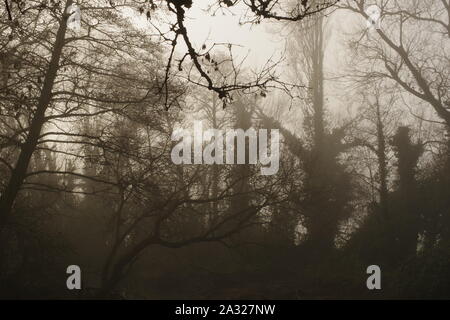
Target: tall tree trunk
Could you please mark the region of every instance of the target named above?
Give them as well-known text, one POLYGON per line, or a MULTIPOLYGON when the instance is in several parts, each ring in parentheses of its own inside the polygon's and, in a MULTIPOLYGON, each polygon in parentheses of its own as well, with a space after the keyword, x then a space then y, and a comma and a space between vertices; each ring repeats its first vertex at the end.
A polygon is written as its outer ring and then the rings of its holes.
MULTIPOLYGON (((219 193, 219 175, 220 171, 219 170, 218 164, 214 163, 212 166, 212 177, 211 198, 214 199, 218 197, 219 193)), ((212 117, 212 128, 219 129, 217 114, 218 103, 217 102, 217 95, 213 92, 212 99, 212 111, 211 109, 212 117)), ((208 228, 215 224, 215 219, 217 219, 219 209, 218 206, 218 201, 211 201, 211 210, 208 223, 208 228)))
POLYGON ((43 87, 38 102, 36 111, 33 119, 31 122, 29 131, 26 140, 22 146, 17 162, 12 172, 8 183, 0 198, 0 229, 4 226, 8 219, 13 207, 16 198, 26 176, 30 160, 37 146, 40 134, 45 122, 45 114, 51 99, 52 91, 59 66, 59 63, 64 45, 68 19, 67 8, 72 4, 73 0, 67 0, 62 18, 58 29, 52 54, 48 69, 44 79, 43 87))
POLYGON ((384 129, 383 121, 382 121, 380 109, 380 105, 377 100, 376 108, 377 122, 377 153, 379 173, 380 188, 379 192, 380 202, 380 206, 383 217, 386 219, 388 218, 388 198, 387 179, 388 173, 387 169, 386 150, 386 145, 384 129))
POLYGON ((314 24, 311 30, 311 48, 308 53, 311 65, 309 74, 312 90, 312 95, 313 139, 313 144, 311 152, 310 162, 308 166, 309 184, 309 192, 308 235, 308 240, 312 247, 316 248, 324 252, 330 251, 334 246, 334 240, 337 229, 336 218, 334 215, 333 208, 329 206, 329 199, 327 198, 328 186, 330 182, 329 169, 330 154, 325 139, 325 135, 324 76, 323 64, 324 60, 324 24, 322 15, 314 19, 314 24))
POLYGON ((323 17, 319 16, 313 27, 313 45, 311 54, 312 64, 312 95, 314 130, 314 141, 315 147, 319 152, 323 149, 325 124, 324 126, 324 92, 323 88, 324 84, 323 69, 324 52, 323 35, 323 17))

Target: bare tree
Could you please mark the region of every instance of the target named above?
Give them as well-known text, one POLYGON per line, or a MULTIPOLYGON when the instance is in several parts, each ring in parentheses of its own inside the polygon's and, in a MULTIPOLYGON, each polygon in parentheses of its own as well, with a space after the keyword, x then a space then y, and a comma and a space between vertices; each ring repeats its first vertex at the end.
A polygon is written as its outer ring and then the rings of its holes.
MULTIPOLYGON (((362 82, 370 78, 385 78, 397 83, 406 93, 427 103, 433 108, 436 114, 446 125, 450 127, 449 92, 449 67, 448 52, 450 36, 448 18, 450 14, 450 4, 448 0, 432 1, 378 1, 374 3, 381 9, 381 28, 373 30, 368 28, 363 28, 359 33, 358 40, 353 43, 357 49, 357 55, 366 57, 361 64, 360 72, 355 75, 362 82), (364 66, 371 65, 371 61, 376 63, 368 73, 364 66)), ((339 5, 343 8, 354 12, 366 19, 370 18, 365 11, 370 3, 362 0, 344 2, 339 5)))
MULTIPOLYGON (((10 28, 10 38, 14 36, 14 31, 23 32, 27 24, 39 21, 38 17, 43 17, 44 21, 36 30, 42 35, 39 52, 43 50, 43 54, 51 54, 51 58, 46 65, 45 69, 36 86, 38 91, 37 97, 27 126, 7 137, 4 146, 19 145, 15 140, 17 133, 24 134, 24 143, 20 143, 20 151, 14 165, 6 164, 11 171, 10 177, 0 197, 0 226, 4 224, 10 214, 19 191, 27 175, 27 169, 31 158, 42 137, 42 131, 47 123, 63 118, 85 115, 85 113, 77 114, 67 101, 87 99, 96 102, 109 102, 117 104, 127 105, 141 102, 147 98, 149 92, 134 100, 119 100, 104 96, 87 97, 79 92, 77 85, 72 86, 72 92, 62 88, 64 81, 64 70, 71 65, 90 73, 94 72, 107 74, 106 70, 98 69, 95 65, 91 67, 83 67, 77 60, 74 64, 73 60, 66 65, 64 59, 71 60, 70 55, 75 54, 72 49, 84 41, 93 46, 94 52, 100 47, 113 48, 120 43, 99 26, 98 12, 105 12, 107 20, 120 18, 120 13, 115 9, 131 5, 142 13, 146 9, 138 2, 125 2, 118 5, 111 3, 105 7, 94 2, 83 3, 81 9, 92 21, 84 21, 87 35, 66 38, 69 14, 67 10, 72 4, 73 0, 67 0, 62 8, 60 2, 48 5, 32 1, 28 3, 15 3, 16 7, 6 0, 6 10, 8 21, 2 31, 6 34, 10 28), (51 110, 58 110, 54 106, 56 102, 66 103, 66 112, 55 116, 51 110), (52 35, 53 30, 56 30, 53 43, 48 43, 48 35, 52 35), (65 96, 61 101, 58 95, 65 96)), ((235 76, 230 78, 235 80, 231 83, 224 82, 219 85, 214 84, 211 78, 200 63, 200 59, 204 57, 209 65, 218 68, 218 62, 212 59, 208 50, 199 54, 192 45, 184 23, 186 11, 191 7, 192 1, 171 1, 160 1, 160 7, 163 3, 175 18, 168 35, 160 33, 162 41, 170 44, 171 48, 163 81, 158 86, 160 94, 164 92, 164 104, 168 109, 176 100, 169 100, 171 79, 170 74, 175 48, 179 37, 183 39, 189 50, 178 63, 180 70, 186 57, 190 57, 200 77, 194 80, 189 74, 188 79, 217 93, 219 98, 225 102, 230 99, 229 92, 237 90, 267 89, 280 83, 274 73, 275 66, 270 66, 253 80, 246 83, 236 83, 238 69, 234 69, 235 76)), ((259 18, 280 18, 270 13, 278 3, 270 1, 251 2, 250 10, 259 18)), ((313 7, 304 5, 296 12, 290 12, 289 19, 296 21, 325 9, 334 4, 328 1, 313 7)), ((150 18, 150 10, 157 10, 156 2, 151 2, 146 16, 150 18)), ((237 2, 219 2, 219 6, 233 7, 237 2)), ((85 82, 84 92, 89 91, 88 85, 85 82)), ((122 23, 122 26, 130 27, 130 23, 122 23)), ((158 84, 152 83, 149 90, 158 84)), ((286 83, 281 85, 286 89, 286 83)), ((127 44, 125 40, 122 46, 127 44)), ((104 110, 96 112, 107 112, 104 110)))

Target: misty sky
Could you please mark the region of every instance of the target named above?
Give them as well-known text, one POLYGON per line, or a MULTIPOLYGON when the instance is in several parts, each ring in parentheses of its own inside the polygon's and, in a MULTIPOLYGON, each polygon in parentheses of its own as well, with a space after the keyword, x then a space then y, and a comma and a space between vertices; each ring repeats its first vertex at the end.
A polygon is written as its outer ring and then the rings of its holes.
MULTIPOLYGON (((204 43, 208 48, 215 43, 232 43, 234 60, 239 62, 246 56, 244 65, 253 70, 260 70, 268 60, 277 61, 285 54, 286 43, 290 38, 289 29, 277 22, 265 20, 260 24, 239 24, 248 8, 243 5, 234 6, 231 11, 226 9, 207 8, 213 2, 206 0, 195 0, 191 9, 187 10, 185 23, 191 41, 198 50, 204 43)), ((327 16, 329 32, 327 40, 325 59, 325 79, 335 79, 331 81, 325 81, 326 103, 330 111, 339 114, 346 113, 348 98, 339 86, 339 75, 345 72, 348 53, 345 46, 345 38, 355 27, 359 28, 366 23, 363 18, 346 11, 340 10, 327 16)), ((169 21, 174 21, 171 13, 163 14, 157 19, 152 19, 149 23, 145 15, 137 16, 135 12, 130 13, 143 28, 149 28, 150 34, 157 35, 151 24, 155 24, 160 30, 167 30, 169 21)), ((178 41, 177 50, 181 56, 187 51, 183 41, 178 41)), ((284 69, 279 68, 277 72, 287 75, 284 69)), ((292 115, 287 117, 298 116, 298 112, 294 110, 292 115)), ((212 50, 213 55, 221 49, 212 50)), ((282 79, 286 81, 292 81, 292 79, 282 79)), ((285 69, 290 67, 284 65, 285 69)))

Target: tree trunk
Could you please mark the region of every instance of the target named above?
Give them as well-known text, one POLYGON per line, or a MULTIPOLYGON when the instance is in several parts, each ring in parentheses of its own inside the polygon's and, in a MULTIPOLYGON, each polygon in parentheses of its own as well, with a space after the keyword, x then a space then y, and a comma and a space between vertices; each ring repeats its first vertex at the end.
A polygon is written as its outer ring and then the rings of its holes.
POLYGON ((377 116, 377 153, 380 181, 380 188, 379 192, 380 202, 380 206, 383 217, 386 219, 388 218, 388 199, 387 178, 388 174, 387 170, 386 149, 386 145, 383 122, 381 116, 379 103, 377 102, 376 108, 377 116))
POLYGON ((67 22, 68 16, 66 12, 68 7, 72 4, 72 0, 67 0, 64 12, 56 36, 54 47, 48 69, 44 79, 43 87, 38 101, 37 108, 28 133, 27 138, 22 147, 17 162, 12 172, 8 183, 0 198, 0 229, 4 226, 10 215, 16 198, 26 176, 30 160, 37 146, 40 134, 45 122, 45 114, 52 97, 52 90, 59 66, 59 63, 64 45, 67 26, 67 22))

